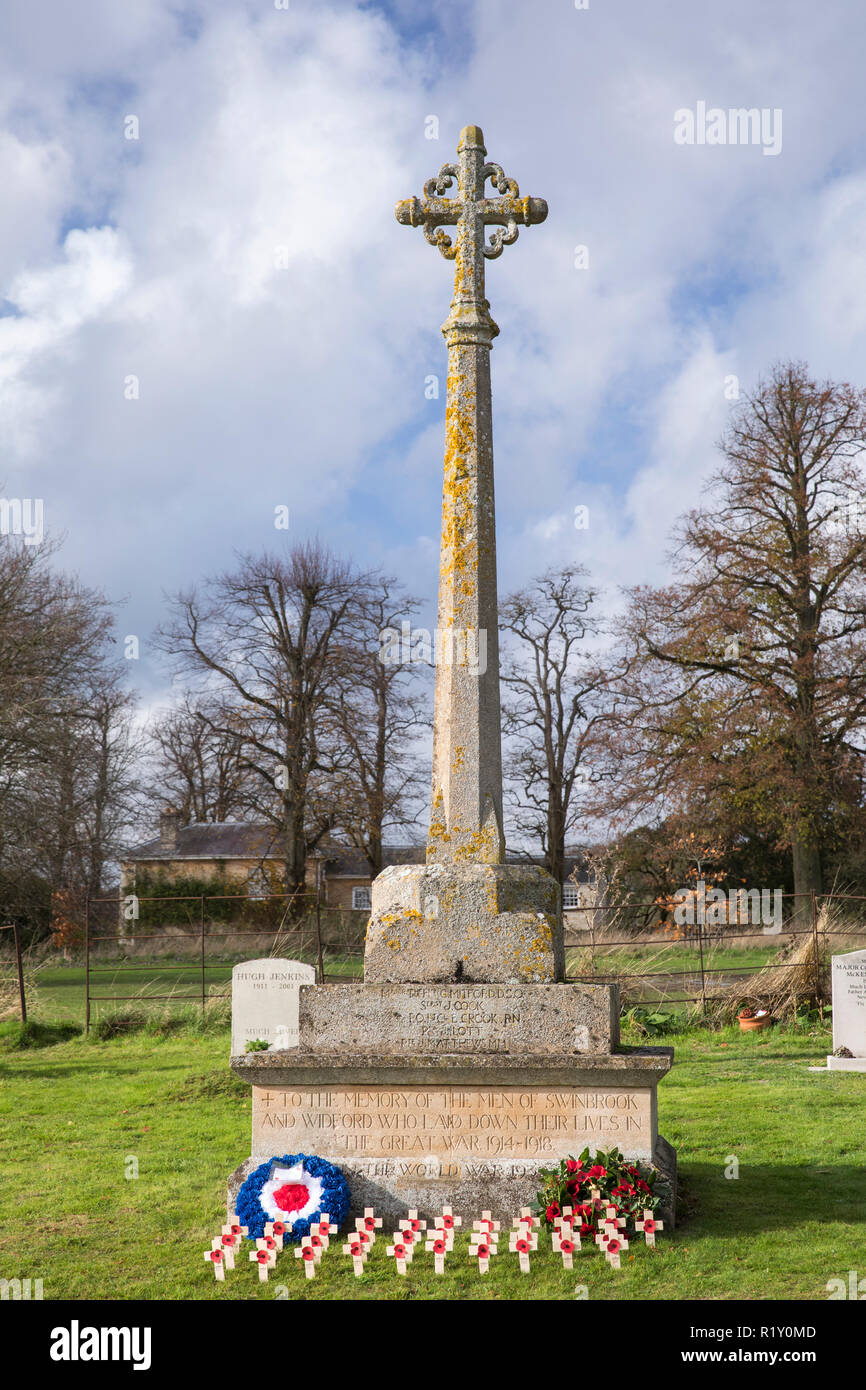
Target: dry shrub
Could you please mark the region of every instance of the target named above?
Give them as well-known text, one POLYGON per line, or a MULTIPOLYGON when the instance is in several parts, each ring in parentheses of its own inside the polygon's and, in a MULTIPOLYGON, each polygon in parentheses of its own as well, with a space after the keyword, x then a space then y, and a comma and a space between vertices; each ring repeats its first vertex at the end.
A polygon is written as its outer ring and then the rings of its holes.
POLYGON ((830 956, 862 947, 864 931, 847 916, 843 905, 830 899, 822 905, 818 915, 816 932, 792 937, 789 944, 781 949, 776 959, 752 974, 722 989, 721 996, 710 1008, 710 1018, 719 1023, 731 1021, 743 1007, 764 1008, 776 1019, 792 1018, 802 1006, 817 1007, 830 999, 830 956))

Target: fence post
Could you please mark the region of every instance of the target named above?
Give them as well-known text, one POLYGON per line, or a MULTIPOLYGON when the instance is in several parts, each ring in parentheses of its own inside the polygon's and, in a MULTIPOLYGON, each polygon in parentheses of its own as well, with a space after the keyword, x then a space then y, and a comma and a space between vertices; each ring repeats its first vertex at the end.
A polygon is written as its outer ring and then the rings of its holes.
POLYGON ((202 1021, 204 1021, 206 1005, 205 974, 205 941, 204 896, 203 893, 200 898, 200 954, 201 976, 201 997, 202 1021))
POLYGON ((13 931, 16 955, 16 960, 19 990, 22 1024, 26 1024, 27 1018, 25 991, 22 958, 18 923, 16 920, 13 924, 13 931))
POLYGON ((702 913, 699 912, 697 921, 700 967, 702 1016, 706 1020, 706 1006, 705 973, 703 943, 703 923, 701 919, 702 913))
POLYGON ((819 959, 817 903, 815 891, 813 887, 810 891, 811 920, 813 943, 813 963, 814 985, 815 1007, 819 1007, 821 1000, 820 965, 819 959))
POLYGON ((324 981, 323 949, 321 931, 321 885, 317 861, 316 904, 316 928, 319 983, 323 985, 324 981))
POLYGON ((89 920, 89 891, 85 901, 85 1034, 89 1035, 91 1009, 90 990, 90 943, 89 920))

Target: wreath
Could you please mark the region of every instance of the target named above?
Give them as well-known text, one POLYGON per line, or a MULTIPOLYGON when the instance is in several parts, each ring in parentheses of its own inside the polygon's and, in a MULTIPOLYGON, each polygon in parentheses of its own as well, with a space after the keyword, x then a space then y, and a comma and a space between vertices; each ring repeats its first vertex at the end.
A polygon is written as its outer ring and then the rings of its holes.
POLYGON ((319 1157, 301 1154, 272 1157, 251 1172, 238 1191, 236 1210, 240 1224, 247 1226, 250 1240, 263 1236, 266 1222, 281 1220, 286 1224, 286 1237, 296 1243, 309 1234, 311 1226, 326 1212, 335 1226, 339 1227, 348 1215, 350 1200, 349 1186, 341 1169, 319 1157))

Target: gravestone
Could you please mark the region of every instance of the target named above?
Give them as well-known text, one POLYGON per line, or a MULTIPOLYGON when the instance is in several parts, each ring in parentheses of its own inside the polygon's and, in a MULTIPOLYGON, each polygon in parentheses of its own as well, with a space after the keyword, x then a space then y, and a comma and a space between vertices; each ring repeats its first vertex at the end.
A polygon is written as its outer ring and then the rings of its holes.
POLYGON ((231 1055, 244 1055, 246 1042, 258 1039, 268 1042, 271 1050, 280 1051, 298 1046, 298 1002, 300 986, 315 984, 315 971, 313 967, 298 961, 276 958, 266 958, 238 963, 232 970, 232 1030, 231 1055))
MULTIPOLYGON (((305 1151, 339 1164, 348 1179, 354 1212, 373 1207, 398 1220, 413 1208, 432 1220, 445 1204, 468 1214, 486 1209, 502 1220, 536 1198, 540 1171, 582 1151, 619 1147, 627 1158, 655 1164, 668 1187, 665 1220, 673 1225, 676 1155, 657 1130, 657 1086, 672 1064, 672 1048, 620 1048, 618 986, 566 982, 560 887, 540 866, 507 860, 503 832, 490 350, 498 331, 485 296, 485 264, 548 214, 545 201, 520 195, 518 184, 487 158, 480 128, 468 125, 461 133, 457 158, 425 183, 423 199, 409 198, 395 208, 399 223, 422 228, 426 240, 454 263, 454 294, 443 331, 448 349, 438 627, 446 657, 437 659, 430 823, 425 864, 389 866, 373 881, 362 984, 301 986, 297 1050, 232 1055, 231 1068, 252 1087, 252 1153, 229 1179, 229 1205, 246 1176, 264 1158, 305 1151)), ((407 1239, 388 1248, 405 1270, 407 1239)))
POLYGON ((866 949, 832 957, 832 1016, 834 1053, 839 1049, 845 1049, 851 1056, 830 1056, 827 1060, 828 1069, 866 1072, 866 949))

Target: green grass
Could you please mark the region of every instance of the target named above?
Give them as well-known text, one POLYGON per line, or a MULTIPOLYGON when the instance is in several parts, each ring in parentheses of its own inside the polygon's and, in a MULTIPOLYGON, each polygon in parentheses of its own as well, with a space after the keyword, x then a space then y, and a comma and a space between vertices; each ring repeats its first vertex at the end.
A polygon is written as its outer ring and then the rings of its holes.
POLYGON ((866 1275, 866 1177, 864 1173, 864 1077, 845 1073, 811 1074, 806 1066, 822 1060, 831 1043, 824 1033, 691 1033, 664 1040, 676 1047, 676 1065, 659 1089, 660 1130, 680 1152, 681 1224, 652 1251, 635 1244, 618 1274, 593 1250, 577 1256, 573 1272, 565 1272, 543 1235, 530 1278, 518 1274, 515 1256, 499 1253, 488 1276, 481 1279, 459 1240, 442 1279, 432 1273, 432 1256, 419 1254, 405 1280, 396 1275, 380 1239, 361 1281, 353 1278, 350 1260, 332 1245, 315 1280, 308 1282, 290 1250, 282 1254, 267 1286, 245 1256, 223 1286, 215 1282, 202 1253, 222 1223, 225 1178, 249 1152, 250 1096, 229 1072, 227 1033, 125 1036, 105 1043, 78 1037, 52 1043, 63 1031, 48 1029, 22 1049, 16 1045, 21 1028, 7 1023, 0 1032, 0 1278, 43 1278, 45 1298, 274 1299, 282 1287, 290 1299, 574 1299, 576 1286, 585 1285, 590 1299, 826 1299, 826 1281, 855 1269, 866 1275), (740 1163, 738 1180, 724 1177, 730 1154, 740 1163), (132 1156, 138 1161, 138 1179, 126 1178, 132 1156))

